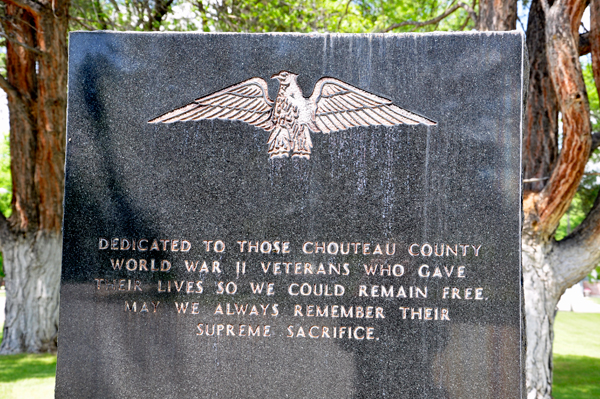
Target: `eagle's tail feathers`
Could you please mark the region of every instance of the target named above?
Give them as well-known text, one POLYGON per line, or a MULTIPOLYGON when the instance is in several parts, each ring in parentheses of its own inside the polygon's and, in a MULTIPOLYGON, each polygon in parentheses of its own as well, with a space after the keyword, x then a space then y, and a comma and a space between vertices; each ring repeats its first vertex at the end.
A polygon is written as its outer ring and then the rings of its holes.
POLYGON ((294 144, 292 157, 296 157, 310 159, 312 144, 310 133, 308 126, 304 125, 300 127, 300 128, 297 134, 294 139, 294 144))
POLYGON ((268 152, 271 158, 275 158, 288 157, 291 149, 291 143, 288 129, 278 127, 272 131, 268 140, 269 148, 268 152))

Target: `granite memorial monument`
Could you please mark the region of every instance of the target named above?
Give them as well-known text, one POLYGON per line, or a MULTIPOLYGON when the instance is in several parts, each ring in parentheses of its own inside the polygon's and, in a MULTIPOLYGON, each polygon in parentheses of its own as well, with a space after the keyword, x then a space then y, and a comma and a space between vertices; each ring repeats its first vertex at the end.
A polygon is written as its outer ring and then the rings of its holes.
POLYGON ((522 398, 524 354, 520 257, 520 165, 525 36, 516 32, 500 33, 373 35, 285 34, 163 34, 79 32, 70 35, 68 125, 61 302, 56 398, 522 398))

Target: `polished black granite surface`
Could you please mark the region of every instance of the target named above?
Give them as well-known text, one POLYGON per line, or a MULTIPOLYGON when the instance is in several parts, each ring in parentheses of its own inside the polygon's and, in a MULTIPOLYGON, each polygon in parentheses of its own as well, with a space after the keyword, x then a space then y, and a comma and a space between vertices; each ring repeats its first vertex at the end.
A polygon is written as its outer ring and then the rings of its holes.
POLYGON ((56 398, 522 398, 523 362, 520 261, 520 138, 523 97, 523 35, 516 33, 402 35, 194 34, 71 33, 64 240, 56 398))

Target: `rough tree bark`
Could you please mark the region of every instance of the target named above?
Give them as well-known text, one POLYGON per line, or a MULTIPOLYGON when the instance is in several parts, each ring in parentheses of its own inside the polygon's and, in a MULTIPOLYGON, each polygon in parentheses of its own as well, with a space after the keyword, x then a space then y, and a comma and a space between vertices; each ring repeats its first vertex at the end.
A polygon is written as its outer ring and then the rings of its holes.
POLYGON ((6 277, 6 317, 0 353, 55 351, 58 325, 58 305, 62 238, 61 233, 66 115, 68 0, 2 0, 2 25, 6 38, 7 77, 0 77, 0 85, 7 93, 10 116, 10 137, 11 167, 13 188, 12 215, 8 220, 0 215, 0 248, 3 254, 6 277))
MULTIPOLYGON (((600 83, 600 0, 592 0, 592 31, 581 39, 578 30, 587 0, 533 0, 530 8, 527 32, 527 44, 530 60, 530 75, 523 141, 523 172, 525 180, 523 202, 524 217, 522 247, 522 256, 527 337, 527 399, 551 399, 552 379, 552 346, 555 311, 559 299, 566 289, 583 278, 600 260, 600 200, 597 201, 584 222, 566 238, 558 242, 553 239, 560 220, 567 210, 576 192, 590 154, 591 140, 589 105, 579 59, 579 53, 591 50, 596 81, 600 83), (563 139, 560 155, 558 149, 558 112, 562 113, 563 139)), ((516 18, 516 2, 512 0, 480 0, 479 30, 500 30, 513 29, 516 18)))
MULTIPOLYGON (((580 42, 578 30, 586 4, 586 0, 534 0, 530 10, 527 35, 531 70, 525 125, 523 157, 524 178, 536 180, 524 186, 523 208, 524 212, 522 254, 527 332, 527 381, 528 399, 551 399, 552 379, 552 346, 554 321, 557 302, 566 289, 583 278, 600 260, 600 206, 596 204, 584 222, 566 238, 557 243, 553 238, 560 219, 568 209, 582 177, 591 150, 591 132, 589 106, 579 60, 580 42), (562 113, 563 131, 562 149, 559 156, 557 146, 557 120, 558 110, 562 113)), ((590 38, 590 47, 598 46, 598 40, 590 38)))
POLYGON ((479 0, 479 14, 477 22, 477 29, 480 31, 502 31, 513 30, 516 28, 517 14, 517 0, 479 0))
POLYGON ((523 190, 538 192, 542 190, 552 171, 558 158, 558 104, 550 75, 546 54, 545 31, 545 17, 539 0, 534 0, 531 5, 527 25, 527 34, 526 38, 530 64, 530 71, 527 103, 525 115, 523 138, 523 179, 530 182, 523 185, 523 190))

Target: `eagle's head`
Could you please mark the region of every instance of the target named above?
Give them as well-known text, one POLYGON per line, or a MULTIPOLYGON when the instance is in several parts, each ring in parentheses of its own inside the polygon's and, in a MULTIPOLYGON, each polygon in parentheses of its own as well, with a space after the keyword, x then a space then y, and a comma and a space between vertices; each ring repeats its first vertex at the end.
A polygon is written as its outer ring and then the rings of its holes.
POLYGON ((272 76, 271 79, 276 79, 283 85, 288 85, 297 78, 298 75, 287 71, 281 71, 281 72, 272 76))

